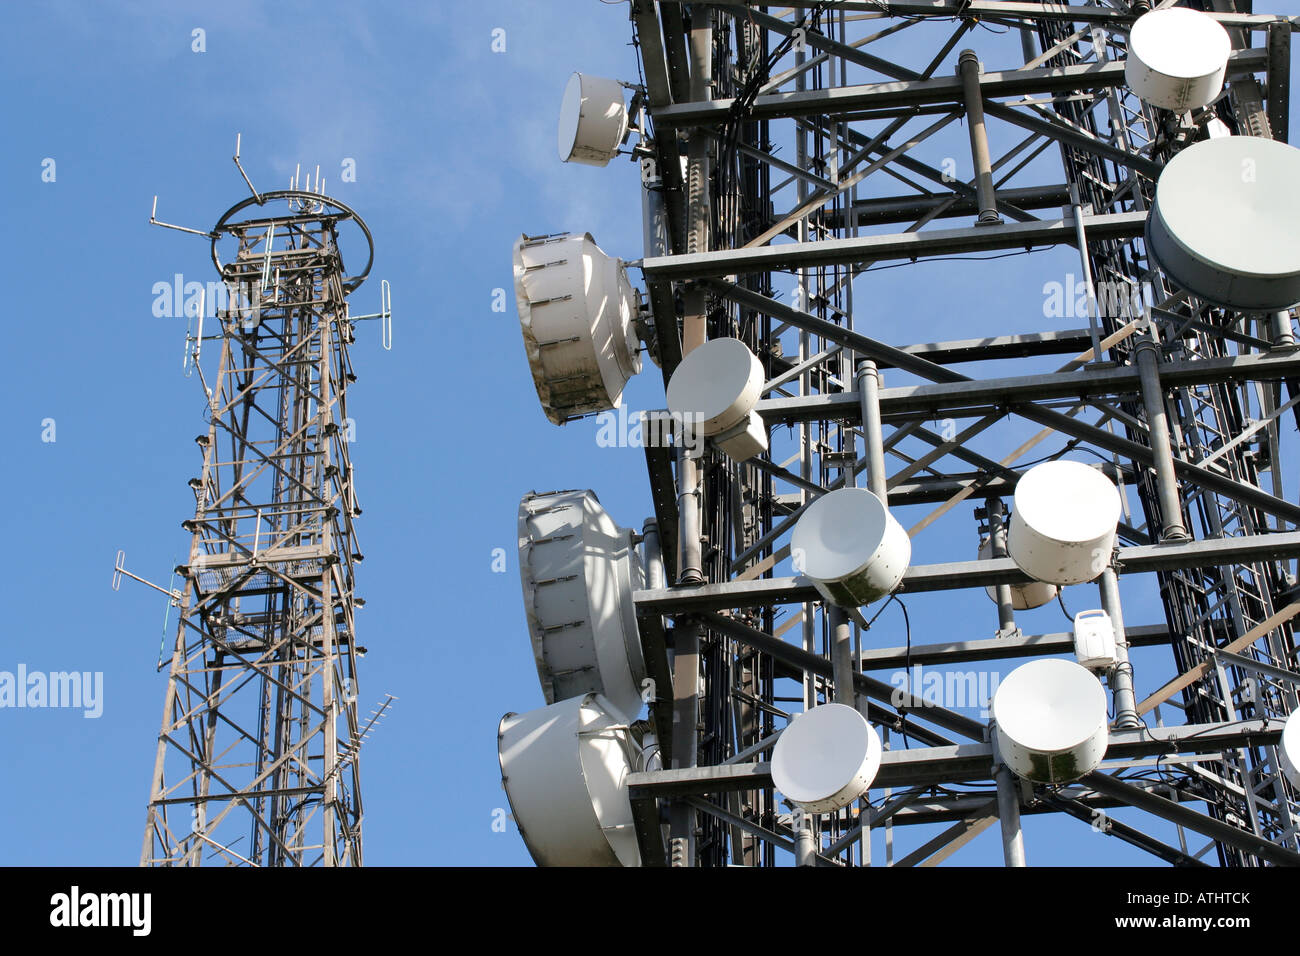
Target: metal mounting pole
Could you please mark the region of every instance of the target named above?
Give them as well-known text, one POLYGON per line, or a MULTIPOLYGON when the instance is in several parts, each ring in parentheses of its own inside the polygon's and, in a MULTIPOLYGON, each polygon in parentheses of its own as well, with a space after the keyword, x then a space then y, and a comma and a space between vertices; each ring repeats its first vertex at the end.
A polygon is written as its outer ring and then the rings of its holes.
POLYGON ((881 377, 875 362, 863 359, 857 364, 856 377, 861 410, 862 426, 866 447, 868 488, 887 505, 888 497, 879 396, 881 377))
POLYGON ((1161 540, 1175 540, 1188 538, 1182 519, 1182 512, 1174 467, 1166 406, 1158 372, 1159 350, 1154 340, 1145 336, 1135 347, 1143 401, 1147 416, 1150 442, 1153 455, 1163 526, 1160 535, 1161 540))
POLYGON ((975 51, 969 48, 960 52, 958 71, 962 82, 972 156, 975 167, 976 191, 978 210, 977 225, 999 224, 1003 221, 997 211, 980 82, 982 67, 975 51))
POLYGON ((1271 319, 1271 335, 1273 347, 1279 349, 1291 348, 1295 346, 1295 338, 1292 328, 1290 310, 1283 310, 1272 314, 1271 319))
POLYGON ((1098 583, 1102 605, 1110 619, 1114 629, 1116 646, 1116 664, 1110 675, 1115 718, 1114 726, 1118 729, 1129 729, 1143 726, 1137 712, 1132 667, 1129 658, 1129 647, 1125 632, 1117 580, 1114 570, 1108 566, 1101 574, 1098 583))
POLYGON ((999 755, 996 774, 998 813, 1000 822, 1005 866, 1010 867, 1023 867, 1027 866, 1020 815, 1019 780, 1001 760, 999 755))
MULTIPOLYGON (((1004 521, 1005 508, 1001 499, 993 498, 987 500, 987 513, 989 525, 991 552, 993 558, 1004 558, 1008 556, 1006 545, 1006 527, 1004 521)), ((999 637, 1014 636, 1019 632, 1015 622, 1013 596, 1010 584, 999 584, 995 590, 999 616, 999 637)))

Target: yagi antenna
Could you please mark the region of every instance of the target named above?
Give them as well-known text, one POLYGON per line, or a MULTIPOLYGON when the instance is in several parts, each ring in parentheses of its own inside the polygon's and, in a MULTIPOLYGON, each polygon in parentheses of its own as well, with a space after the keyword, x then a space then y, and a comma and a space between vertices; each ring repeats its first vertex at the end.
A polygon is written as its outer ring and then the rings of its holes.
POLYGON ((150 220, 150 224, 156 225, 172 229, 205 237, 211 239, 217 238, 214 234, 209 232, 167 223, 157 219, 156 214, 158 198, 155 193, 150 220))

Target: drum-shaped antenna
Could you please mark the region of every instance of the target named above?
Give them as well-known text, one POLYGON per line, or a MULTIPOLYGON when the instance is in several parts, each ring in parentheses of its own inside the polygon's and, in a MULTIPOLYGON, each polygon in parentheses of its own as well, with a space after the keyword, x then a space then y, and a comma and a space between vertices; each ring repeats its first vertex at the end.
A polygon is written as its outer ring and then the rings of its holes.
POLYGON ((1162 108, 1182 112, 1205 106, 1217 98, 1222 89, 1225 72, 1231 49, 1231 41, 1225 29, 1215 20, 1202 12, 1183 7, 1148 11, 1136 20, 1130 30, 1124 80, 1143 101, 1162 108))
POLYGON ((1287 718, 1281 738, 1277 746, 1279 768, 1285 777, 1295 786, 1300 788, 1300 715, 1300 710, 1296 710, 1287 718))
MULTIPOLYGON (((1011 585, 1012 605, 1015 610, 1033 609, 1045 605, 1056 598, 1059 589, 1055 584, 1039 581, 1011 585)), ((978 556, 980 560, 986 560, 992 557, 992 543, 986 535, 981 541, 978 556)), ((993 601, 997 602, 997 588, 990 586, 985 589, 988 596, 993 601)))
POLYGON ((858 607, 891 593, 901 581, 911 558, 911 542, 906 532, 877 496, 865 489, 844 488, 826 493, 814 501, 799 518, 791 538, 791 552, 795 570, 809 577, 826 600, 841 607, 858 607))
POLYGON ((529 852, 538 866, 640 866, 641 860, 625 778, 635 767, 637 748, 626 725, 604 697, 590 693, 520 715, 507 714, 499 724, 498 747, 502 781, 515 820, 529 852))
POLYGON ((514 246, 514 277, 518 311, 529 365, 543 410, 555 425, 585 414, 618 407, 626 381, 641 370, 639 343, 633 325, 637 309, 635 295, 622 262, 603 253, 589 234, 537 238, 521 237, 514 246))
POLYGON ((1146 226, 1147 245, 1153 259, 1174 283, 1215 305, 1243 311, 1278 312, 1300 304, 1300 187, 1300 148, 1261 137, 1229 136, 1199 141, 1176 155, 1161 172, 1146 226))
POLYGON ((867 792, 879 769, 882 758, 882 747, 877 733, 857 710, 844 704, 828 703, 811 709, 794 718, 778 739, 773 751, 771 769, 774 785, 789 800, 811 813, 829 812, 845 807, 867 792))
POLYGON ((1044 658, 1019 666, 1001 681, 994 696, 992 710, 999 752, 1009 768, 1019 776, 1040 783, 1064 783, 1086 775, 1100 764, 1108 744, 1107 707, 1106 694, 1097 677, 1077 663, 1059 658, 1044 658))
POLYGON ((765 376, 762 363, 741 340, 725 337, 709 340, 699 345, 687 354, 672 375, 667 388, 667 402, 669 409, 681 422, 684 429, 713 439, 718 448, 734 460, 746 460, 766 450, 768 446, 766 426, 754 409, 761 395, 765 376))
POLYGON ((569 77, 563 96, 558 125, 558 150, 561 161, 605 167, 617 153, 629 129, 628 113, 624 101, 622 84, 615 80, 575 73, 569 77))
POLYGON ((1039 581, 1066 585, 1095 580, 1110 563, 1121 509, 1119 494, 1114 484, 1101 472, 1081 462, 1059 460, 1042 463, 1026 471, 1017 483, 1007 545, 1008 554, 1025 573, 1039 581))
POLYGON ((534 656, 545 699, 550 703, 590 693, 600 693, 628 720, 634 719, 642 707, 642 685, 646 670, 632 598, 633 591, 644 586, 644 571, 629 530, 619 527, 599 503, 594 491, 579 490, 525 495, 519 506, 518 533, 521 585, 534 656))

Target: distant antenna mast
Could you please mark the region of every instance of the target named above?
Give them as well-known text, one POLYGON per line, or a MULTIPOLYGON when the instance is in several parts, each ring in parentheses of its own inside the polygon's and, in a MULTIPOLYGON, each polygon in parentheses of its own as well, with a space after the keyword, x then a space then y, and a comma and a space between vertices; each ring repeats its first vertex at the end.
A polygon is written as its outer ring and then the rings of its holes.
MULTIPOLYGON (((354 528, 357 507, 349 449, 354 427, 347 415, 346 390, 354 379, 351 349, 356 337, 346 298, 365 281, 373 260, 373 242, 364 221, 344 204, 312 189, 259 193, 242 167, 238 136, 234 161, 252 195, 228 210, 208 232, 158 221, 156 197, 151 223, 207 237, 228 301, 213 305, 219 356, 214 378, 202 378, 210 409, 208 430, 196 439, 202 458, 201 475, 189 482, 197 497, 194 516, 182 524, 192 535, 188 561, 177 569, 184 587, 168 594, 179 610, 141 856, 141 865, 362 865, 362 843, 359 746, 393 698, 389 697, 366 722, 358 717, 355 610, 365 603, 356 594, 355 568, 363 559, 354 528), (345 264, 338 239, 349 230, 365 254, 364 262, 345 264)), ((199 367, 204 301, 197 330, 186 344, 186 371, 199 367)), ((381 311, 390 343, 387 282, 381 311)), ((129 575, 119 554, 113 583, 129 575)))

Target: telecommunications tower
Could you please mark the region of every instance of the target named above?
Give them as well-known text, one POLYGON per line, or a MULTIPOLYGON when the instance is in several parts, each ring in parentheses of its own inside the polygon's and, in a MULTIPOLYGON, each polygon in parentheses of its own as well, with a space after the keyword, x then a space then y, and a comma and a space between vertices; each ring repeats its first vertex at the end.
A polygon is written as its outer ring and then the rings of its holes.
POLYGON ((381 318, 387 347, 391 328, 386 286, 382 311, 374 316, 351 316, 347 300, 369 275, 374 252, 369 230, 353 209, 323 193, 319 173, 303 188, 257 193, 230 208, 206 235, 224 301, 211 309, 217 328, 203 332, 204 303, 194 311, 186 344, 186 369, 197 373, 206 396, 206 430, 195 439, 202 467, 189 484, 195 496, 195 514, 182 524, 193 537, 173 603, 179 608, 142 848, 141 865, 360 866, 363 812, 358 749, 371 724, 358 715, 356 608, 356 567, 363 558, 354 523, 360 514, 349 444, 353 427, 347 403, 357 320, 381 318), (219 353, 210 379, 200 360, 204 346, 219 353))
POLYGON ((523 236, 515 246, 516 293, 529 365, 546 415, 558 425, 615 407, 645 352, 662 370, 665 409, 646 413, 645 455, 652 517, 636 532, 618 527, 589 489, 524 496, 519 524, 524 611, 547 706, 500 722, 502 779, 524 842, 537 864, 933 866, 992 828, 1011 867, 1034 859, 1020 817, 1045 813, 1180 866, 1300 865, 1300 750, 1295 423, 1299 423, 1300 151, 1287 144, 1292 35, 1300 21, 1234 0, 1080 0, 1072 5, 996 0, 846 0, 784 4, 630 0, 637 83, 573 75, 560 106, 560 159, 600 166, 628 153, 640 165, 645 249, 618 261, 585 236, 523 236), (959 303, 930 262, 980 258, 981 279, 1068 260, 1083 309, 1017 315, 1024 299, 959 303), (943 675, 1004 667, 984 712, 909 683, 916 665, 943 675), (927 335, 948 314, 964 318, 961 336, 927 335), (1070 625, 1044 628, 1058 602, 1070 625))

